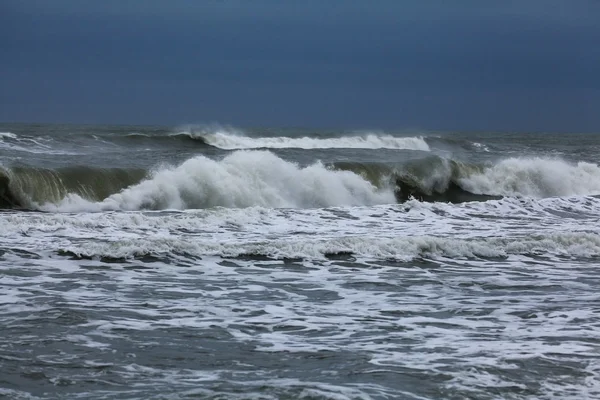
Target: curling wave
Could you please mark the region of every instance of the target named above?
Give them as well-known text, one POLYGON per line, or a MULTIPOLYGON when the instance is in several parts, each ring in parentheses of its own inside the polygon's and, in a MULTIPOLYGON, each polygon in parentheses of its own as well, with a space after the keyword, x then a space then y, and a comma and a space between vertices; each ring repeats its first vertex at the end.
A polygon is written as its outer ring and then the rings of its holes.
POLYGON ((267 151, 238 151, 218 161, 201 156, 190 159, 176 167, 159 169, 146 179, 100 201, 93 202, 78 194, 70 193, 56 205, 46 204, 41 207, 47 210, 72 211, 129 210, 152 209, 189 209, 217 207, 241 207, 258 206, 284 208, 324 207, 338 205, 369 205, 395 202, 392 189, 384 188, 380 189, 357 174, 347 171, 332 170, 319 163, 302 168, 295 164, 284 160, 267 151))
POLYGON ((140 169, 97 168, 76 166, 56 170, 22 167, 0 170, 0 208, 21 208, 54 211, 73 211, 190 209, 220 207, 234 208, 256 206, 275 208, 300 208, 386 204, 414 199, 431 202, 459 202, 484 201, 510 196, 538 198, 564 196, 600 194, 600 168, 596 164, 581 162, 575 164, 556 159, 528 158, 511 158, 487 165, 470 164, 454 160, 433 156, 394 165, 343 162, 326 165, 319 163, 307 166, 301 166, 283 159, 268 151, 235 151, 219 161, 202 156, 194 157, 177 166, 161 167, 151 171, 140 169))
POLYGON ((558 159, 532 158, 509 158, 491 166, 483 168, 480 172, 461 176, 457 181, 463 189, 476 193, 485 193, 506 196, 548 197, 580 195, 600 194, 600 168, 596 163, 580 162, 574 164, 558 159))
MULTIPOLYGON (((391 175, 396 184, 396 195, 399 201, 405 201, 411 198, 426 201, 460 202, 469 201, 482 201, 508 196, 518 196, 538 198, 581 195, 593 195, 600 194, 600 167, 596 164, 584 162, 571 163, 558 159, 534 158, 509 158, 490 165, 471 164, 455 160, 433 156, 394 167, 391 175)), ((385 174, 386 167, 346 163, 338 163, 339 168, 352 170, 371 179, 378 175, 385 174)))
POLYGON ((78 196, 93 201, 98 201, 127 187, 138 182, 146 176, 147 172, 142 169, 98 168, 83 166, 73 166, 54 170, 31 167, 16 167, 9 169, 0 168, 0 209, 40 209, 41 204, 58 204, 70 196, 78 196))

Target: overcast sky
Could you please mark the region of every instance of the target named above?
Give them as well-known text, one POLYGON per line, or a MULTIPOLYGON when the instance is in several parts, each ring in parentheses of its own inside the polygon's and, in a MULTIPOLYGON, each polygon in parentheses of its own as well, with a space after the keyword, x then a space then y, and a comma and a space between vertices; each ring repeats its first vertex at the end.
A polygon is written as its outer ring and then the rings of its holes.
POLYGON ((0 0, 0 121, 157 124, 220 123, 243 127, 260 126, 425 129, 449 130, 600 131, 600 1, 594 0, 413 0, 170 0, 0 0))

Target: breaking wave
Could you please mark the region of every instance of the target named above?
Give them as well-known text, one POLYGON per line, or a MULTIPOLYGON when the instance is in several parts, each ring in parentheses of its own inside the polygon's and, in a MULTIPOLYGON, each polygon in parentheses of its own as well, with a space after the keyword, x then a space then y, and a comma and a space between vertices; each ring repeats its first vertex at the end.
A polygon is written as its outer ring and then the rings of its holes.
POLYGON ((324 207, 338 205, 369 205, 395 202, 392 189, 379 188, 355 173, 332 170, 319 163, 304 167, 286 161, 267 151, 238 151, 219 161, 200 156, 188 160, 179 166, 159 169, 144 180, 109 196, 101 201, 91 201, 80 194, 70 193, 58 203, 41 205, 42 209, 64 211, 84 211, 158 209, 189 209, 217 207, 241 207, 258 206, 284 208, 324 207))
POLYGON ((600 194, 600 168, 596 163, 580 162, 573 164, 557 159, 529 158, 508 158, 477 173, 459 177, 458 182, 463 189, 476 193, 484 193, 507 196, 547 197, 596 194, 600 194))
POLYGON ((327 138, 323 137, 287 137, 283 136, 265 137, 252 137, 231 129, 190 129, 174 135, 184 135, 201 141, 211 146, 226 150, 255 149, 282 149, 286 148, 313 149, 343 148, 352 149, 397 149, 430 151, 430 147, 423 137, 399 137, 383 134, 368 134, 327 138))
POLYGON ((476 165, 437 157, 423 160, 406 167, 401 174, 399 186, 404 187, 415 197, 430 197, 442 194, 451 194, 457 191, 478 195, 493 196, 521 196, 539 198, 564 196, 600 194, 600 167, 596 164, 584 162, 571 163, 558 159, 534 158, 509 158, 490 165, 476 165))
POLYGON ((485 201, 502 197, 526 197, 537 198, 600 194, 600 167, 596 164, 583 162, 571 163, 557 159, 529 158, 511 158, 487 165, 470 164, 435 156, 393 165, 349 162, 327 165, 320 163, 302 166, 285 160, 268 151, 244 151, 234 152, 220 160, 199 156, 191 158, 177 166, 162 166, 150 171, 138 169, 100 168, 75 166, 53 170, 30 167, 18 167, 0 170, 0 208, 22 208, 55 211, 73 211, 190 209, 220 207, 240 208, 254 206, 277 208, 302 208, 386 204, 414 199, 431 202, 458 202, 485 201))
POLYGON ((0 139, 7 138, 16 139, 17 137, 14 133, 8 132, 0 132, 0 139))

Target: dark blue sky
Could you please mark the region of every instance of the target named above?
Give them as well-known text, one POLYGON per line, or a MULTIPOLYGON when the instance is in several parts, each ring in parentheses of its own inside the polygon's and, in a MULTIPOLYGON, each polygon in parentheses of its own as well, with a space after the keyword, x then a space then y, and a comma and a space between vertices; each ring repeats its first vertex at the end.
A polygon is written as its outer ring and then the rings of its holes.
POLYGON ((217 122, 237 126, 278 126, 468 130, 600 131, 600 0, 498 0, 494 1, 398 0, 203 0, 114 0, 92 1, 70 0, 0 0, 0 121, 98 123, 184 124, 217 122))

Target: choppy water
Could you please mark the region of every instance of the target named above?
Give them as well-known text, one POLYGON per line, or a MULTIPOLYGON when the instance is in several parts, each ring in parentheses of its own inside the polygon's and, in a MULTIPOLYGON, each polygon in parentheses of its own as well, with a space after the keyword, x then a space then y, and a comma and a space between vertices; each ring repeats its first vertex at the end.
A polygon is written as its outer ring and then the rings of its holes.
POLYGON ((220 127, 136 127, 25 125, 0 125, 0 197, 4 210, 0 212, 0 340, 0 395, 7 398, 162 399, 206 398, 219 399, 600 399, 600 310, 598 261, 600 257, 600 170, 597 163, 600 136, 591 135, 395 132, 320 132, 289 130, 238 130, 220 127))

